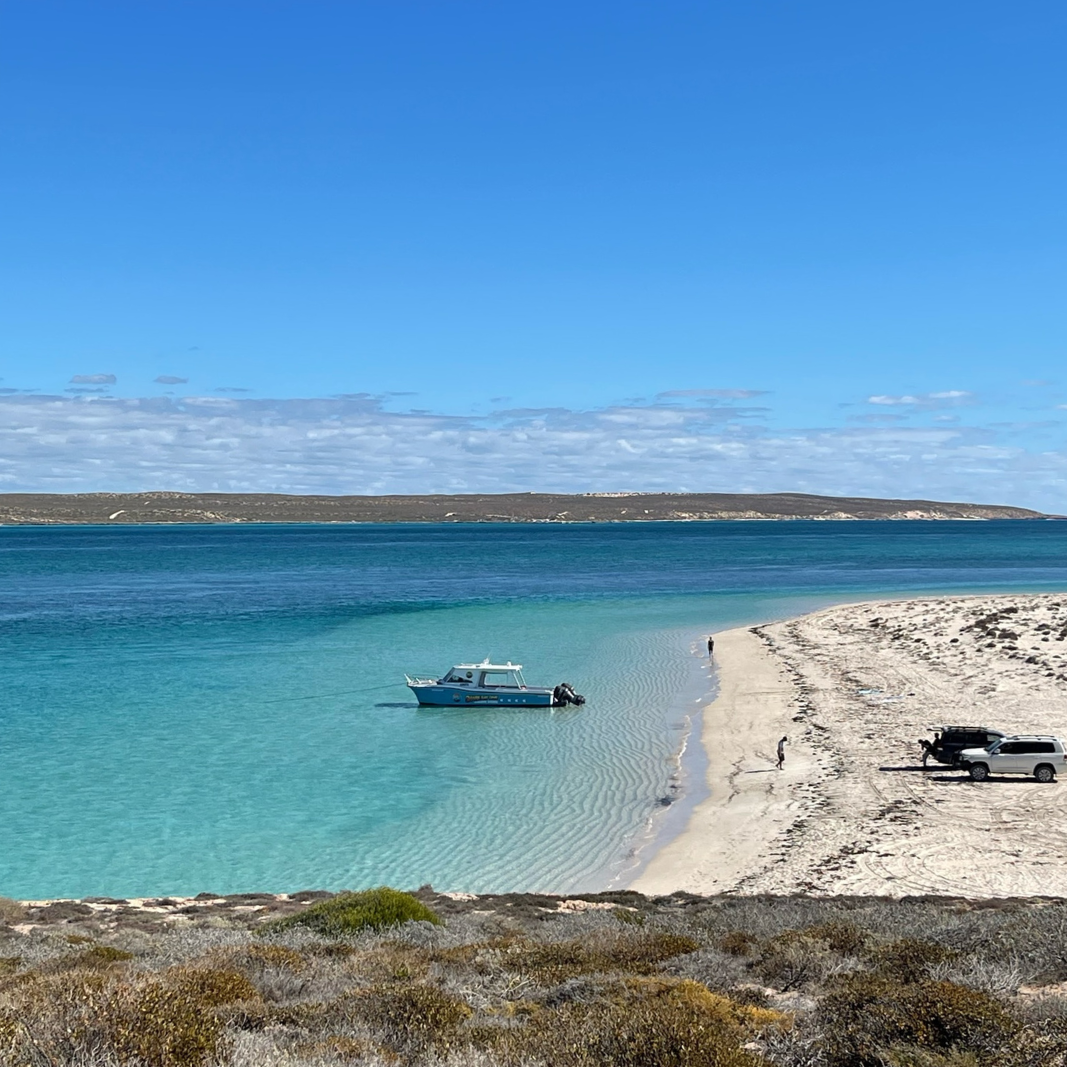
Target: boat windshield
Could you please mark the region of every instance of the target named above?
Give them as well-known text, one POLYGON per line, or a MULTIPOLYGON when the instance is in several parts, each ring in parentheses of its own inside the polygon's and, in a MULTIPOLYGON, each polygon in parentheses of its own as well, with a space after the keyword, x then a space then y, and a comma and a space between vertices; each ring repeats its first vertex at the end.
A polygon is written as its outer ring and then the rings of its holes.
POLYGON ((518 672, 511 670, 501 670, 499 671, 484 671, 481 684, 486 687, 509 687, 513 688, 518 687, 522 684, 518 678, 518 672))
POLYGON ((473 677, 473 671, 463 671, 457 668, 452 668, 442 681, 446 682, 466 684, 471 684, 473 677))

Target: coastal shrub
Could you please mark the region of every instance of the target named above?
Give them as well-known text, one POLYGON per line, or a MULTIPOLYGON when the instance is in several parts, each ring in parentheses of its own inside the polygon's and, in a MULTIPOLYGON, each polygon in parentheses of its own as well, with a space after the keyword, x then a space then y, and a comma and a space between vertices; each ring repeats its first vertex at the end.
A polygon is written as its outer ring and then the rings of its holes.
POLYGON ((110 946, 99 944, 94 944, 86 950, 71 957, 57 961, 63 963, 69 968, 108 969, 134 958, 132 953, 110 946))
MULTIPOLYGON (((694 982, 673 983, 658 981, 642 986, 629 986, 626 996, 590 1003, 568 1003, 554 1010, 537 1013, 524 1027, 501 1032, 496 1041, 497 1055, 510 1066, 538 1062, 558 1067, 764 1067, 766 1060, 741 1046, 752 1031, 738 1019, 738 1008, 728 998, 716 996, 694 982)), ((765 1012, 776 1023, 777 1013, 765 1012)))
POLYGON ((652 974, 663 961, 696 951, 700 945, 693 938, 666 932, 635 934, 621 932, 614 936, 603 935, 552 943, 528 941, 512 942, 501 958, 506 969, 522 972, 544 985, 558 984, 580 975, 604 972, 621 972, 633 974, 652 974))
POLYGON ((20 902, 4 897, 0 897, 0 923, 12 924, 23 922, 27 916, 27 909, 20 902))
POLYGON ((265 930, 279 930, 301 925, 329 937, 341 937, 367 929, 379 930, 400 925, 410 921, 423 921, 441 925, 441 919, 411 894, 384 887, 358 892, 345 892, 311 905, 302 911, 267 924, 265 930))
POLYGON ((460 1033, 460 1027, 474 1013, 465 1001, 432 985, 413 985, 405 987, 375 987, 357 997, 358 1010, 364 1020, 378 1031, 383 1045, 396 1051, 410 1052, 430 1048, 442 1052, 468 1042, 460 1033))
MULTIPOLYGON (((353 1063, 358 1064, 375 1063, 370 1057, 382 1051, 365 1039, 341 1035, 329 1035, 318 1040, 298 1042, 293 1047, 292 1052, 302 1060, 297 1063, 306 1062, 317 1064, 353 1063)), ((383 1058, 386 1062, 395 1061, 395 1054, 388 1054, 383 1058)), ((291 1057, 286 1057, 286 1064, 294 1063, 291 1057)))
POLYGON ((108 1040, 121 1062, 134 1062, 149 1067, 199 1067, 216 1061, 224 1050, 224 1021, 211 1008, 220 991, 213 989, 211 979, 202 982, 188 981, 173 985, 157 979, 133 988, 126 987, 117 1001, 105 1014, 108 1040))
POLYGON ((929 976, 930 968, 955 958, 958 953, 936 942, 912 938, 903 938, 877 947, 868 954, 868 962, 874 971, 901 982, 917 982, 929 976))
POLYGON ((831 920, 808 927, 801 932, 807 937, 825 942, 833 952, 847 956, 855 956, 862 952, 871 940, 871 935, 853 922, 838 920, 831 920))
POLYGON ((226 965, 234 967, 251 974, 256 974, 268 968, 283 968, 298 973, 304 973, 308 968, 309 960, 297 950, 283 945, 264 943, 253 943, 222 952, 219 957, 226 965))
POLYGON ((727 933, 719 940, 719 947, 722 952, 734 956, 750 956, 759 943, 758 938, 747 932, 738 930, 727 933))
POLYGON ((966 1053, 988 1056, 1004 1049, 1021 1027, 999 1002, 987 994, 946 982, 903 982, 882 975, 863 972, 832 979, 830 991, 819 1001, 818 1018, 824 1033, 826 1058, 831 1067, 884 1067, 888 1050, 913 1048, 926 1051, 966 1053))
POLYGON ((426 977, 433 954, 425 952, 411 946, 391 941, 372 946, 369 950, 361 952, 351 958, 347 970, 375 984, 420 980, 426 977))
POLYGON ((9 992, 7 1007, 0 1012, 0 1061, 9 1067, 38 1067, 43 1064, 136 1063, 140 1067, 202 1067, 217 1060, 223 1049, 223 1025, 219 1017, 187 992, 154 979, 139 985, 117 982, 105 975, 84 971, 44 976, 36 975, 9 992))
POLYGON ((760 953, 753 966, 760 979, 766 984, 783 991, 795 990, 815 984, 825 978, 839 963, 838 957, 832 952, 825 941, 791 929, 769 939, 760 949, 760 953))
POLYGON ((886 1051, 883 1061, 885 1067, 984 1067, 974 1053, 949 1051, 944 1053, 915 1048, 900 1048, 886 1051))
POLYGON ((224 968, 187 966, 177 966, 163 972, 162 978, 167 986, 195 1000, 202 1008, 213 1009, 243 1001, 258 999, 259 993, 246 975, 237 970, 224 968))

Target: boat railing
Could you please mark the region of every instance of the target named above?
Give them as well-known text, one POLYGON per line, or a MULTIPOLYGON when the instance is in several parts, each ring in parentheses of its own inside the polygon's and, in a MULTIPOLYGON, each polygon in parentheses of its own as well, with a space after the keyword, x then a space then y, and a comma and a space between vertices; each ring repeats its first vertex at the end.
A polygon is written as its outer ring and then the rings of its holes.
POLYGON ((438 684, 439 680, 433 677, 419 676, 412 676, 405 674, 406 681, 408 685, 434 685, 438 684))

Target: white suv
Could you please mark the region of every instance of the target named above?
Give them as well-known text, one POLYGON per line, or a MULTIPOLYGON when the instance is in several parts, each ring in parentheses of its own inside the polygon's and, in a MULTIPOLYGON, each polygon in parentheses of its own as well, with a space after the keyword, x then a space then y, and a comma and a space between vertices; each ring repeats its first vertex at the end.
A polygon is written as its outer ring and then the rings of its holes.
POLYGON ((1013 735, 994 740, 987 747, 966 749, 959 753, 960 766, 967 770, 973 780, 982 782, 991 774, 1021 774, 1032 775, 1040 782, 1052 782, 1060 768, 1067 764, 1067 753, 1064 742, 1056 737, 1045 735, 1013 735))

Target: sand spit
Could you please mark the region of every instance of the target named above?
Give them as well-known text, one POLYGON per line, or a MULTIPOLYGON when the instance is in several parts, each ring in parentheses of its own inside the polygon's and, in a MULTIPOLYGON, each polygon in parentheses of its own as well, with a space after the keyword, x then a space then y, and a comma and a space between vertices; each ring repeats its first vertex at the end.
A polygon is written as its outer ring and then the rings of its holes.
POLYGON ((953 722, 982 724, 1013 732, 1045 732, 1067 737, 1067 594, 948 597, 842 606, 784 622, 724 633, 716 638, 721 693, 705 712, 703 740, 708 753, 711 797, 696 809, 685 832, 657 853, 632 887, 642 892, 876 894, 941 894, 974 897, 1067 896, 1067 772, 1049 786, 1016 775, 979 784, 939 764, 923 771, 917 741, 934 725, 953 722), (785 770, 774 769, 774 745, 784 733, 790 740, 785 770))

